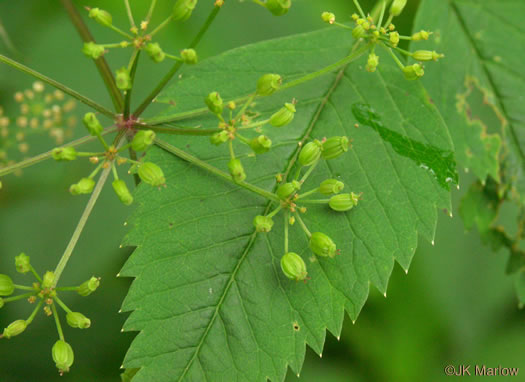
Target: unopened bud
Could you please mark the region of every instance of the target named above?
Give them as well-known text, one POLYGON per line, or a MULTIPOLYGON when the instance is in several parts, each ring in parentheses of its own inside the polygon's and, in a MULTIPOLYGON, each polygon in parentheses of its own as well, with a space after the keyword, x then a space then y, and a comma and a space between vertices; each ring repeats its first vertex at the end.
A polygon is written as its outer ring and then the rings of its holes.
POLYGON ((133 198, 126 184, 123 180, 119 179, 113 181, 112 186, 120 201, 125 205, 129 205, 133 203, 133 198))
POLYGON ((399 16, 402 12, 405 6, 406 6, 407 0, 394 0, 390 8, 390 14, 394 16, 399 16))
POLYGON ((268 96, 276 92, 280 87, 282 83, 282 77, 277 74, 266 74, 258 79, 257 84, 257 88, 256 93, 260 96, 268 96))
POLYGON ((117 87, 121 90, 127 90, 131 89, 132 86, 132 82, 129 70, 125 67, 121 67, 123 68, 118 69, 116 73, 116 83, 117 87))
POLYGON ((291 181, 293 182, 286 183, 279 186, 276 192, 277 196, 282 200, 286 200, 293 196, 296 192, 300 190, 301 186, 300 182, 296 181, 291 181))
POLYGON ((444 54, 440 54, 435 51, 421 50, 419 50, 412 53, 412 57, 416 60, 421 61, 432 61, 430 60, 436 61, 440 58, 444 58, 444 54))
POLYGON ((85 329, 89 328, 91 325, 91 321, 81 313, 77 312, 68 312, 66 316, 67 324, 74 328, 85 329))
POLYGON ((89 112, 84 115, 83 120, 84 125, 92 136, 96 136, 100 134, 103 130, 103 128, 96 116, 94 112, 89 112))
POLYGON ((291 7, 292 5, 292 1, 290 0, 267 0, 265 4, 264 5, 273 15, 277 16, 281 16, 287 13, 291 7))
POLYGON ((347 211, 351 209, 357 205, 359 201, 359 196, 352 192, 353 193, 347 194, 339 194, 334 196, 330 199, 329 204, 330 208, 335 211, 342 212, 347 211))
POLYGON ((353 28, 352 32, 352 36, 357 40, 363 37, 366 33, 366 31, 364 27, 360 24, 353 28))
POLYGON ((281 258, 281 267, 284 274, 287 278, 298 281, 305 280, 307 276, 307 272, 306 265, 304 261, 300 256, 293 252, 289 252, 281 258))
POLYGON ((96 277, 91 277, 90 279, 81 284, 79 288, 78 289, 77 293, 82 296, 85 297, 96 291, 100 284, 100 279, 96 277))
POLYGON ((165 185, 166 181, 163 172, 161 168, 155 164, 151 162, 146 162, 138 168, 138 174, 141 180, 150 185, 155 187, 159 187, 165 185))
POLYGON ((192 65, 197 64, 198 60, 197 52, 193 49, 185 49, 181 51, 181 57, 184 63, 192 65))
POLYGON ((420 64, 415 64, 407 66, 403 67, 403 72, 407 80, 415 80, 423 76, 424 74, 424 70, 420 64))
POLYGON ((52 357, 60 373, 68 372, 74 361, 74 354, 72 349, 69 344, 62 340, 58 340, 52 347, 52 357))
POLYGON ((235 182, 241 182, 245 180, 246 178, 246 174, 244 170, 243 166, 240 160, 238 159, 231 159, 228 165, 229 170, 232 177, 235 182))
POLYGON ((55 276, 54 272, 50 271, 47 271, 44 275, 42 281, 42 289, 44 289, 51 288, 53 285, 55 280, 55 276))
POLYGON ((145 46, 145 50, 149 57, 154 61, 158 63, 162 62, 165 58, 166 56, 165 54, 158 43, 149 43, 145 46))
POLYGON ((299 163, 303 166, 309 166, 315 163, 321 156, 322 147, 322 143, 318 140, 313 141, 308 143, 302 148, 298 159, 299 163))
POLYGON ((223 101, 219 93, 215 91, 216 92, 212 92, 206 97, 205 102, 208 107, 209 110, 214 114, 218 115, 222 114, 223 108, 223 101))
POLYGON ((259 215, 254 218, 254 219, 253 223, 255 227, 257 232, 266 232, 264 233, 270 232, 272 228, 274 223, 271 217, 259 215))
POLYGON ((4 329, 3 333, 3 337, 10 339, 10 338, 18 335, 25 331, 25 328, 26 330, 28 323, 24 320, 16 320, 10 324, 4 329))
POLYGON ((112 17, 110 13, 104 10, 102 10, 98 8, 93 8, 89 10, 89 17, 93 19, 100 24, 105 26, 109 26, 112 25, 112 17))
POLYGON ((139 130, 135 135, 131 143, 132 150, 139 152, 144 151, 150 147, 154 142, 156 135, 154 131, 150 130, 139 130))
POLYGON ((415 41, 428 40, 431 33, 427 31, 423 30, 422 30, 418 32, 417 32, 412 35, 412 40, 415 41))
POLYGON ((400 38, 400 36, 398 32, 391 32, 389 36, 390 41, 393 46, 395 47, 399 44, 400 38))
POLYGON ((226 142, 229 138, 229 134, 227 131, 223 130, 210 136, 210 140, 212 144, 217 145, 219 145, 226 142))
POLYGON ((327 23, 332 24, 335 22, 336 18, 335 14, 330 12, 323 12, 321 16, 322 20, 327 23))
POLYGON ((74 147, 65 147, 61 148, 56 148, 52 150, 52 158, 57 161, 71 161, 76 159, 77 157, 77 152, 74 147))
POLYGON ((349 139, 345 136, 340 137, 333 137, 328 139, 323 143, 322 148, 323 148, 322 153, 322 157, 327 160, 336 158, 348 151, 349 147, 349 139))
POLYGON ((82 178, 79 182, 70 186, 69 190, 72 195, 89 194, 92 192, 95 186, 95 181, 91 178, 82 178))
POLYGON ((279 127, 285 126, 292 122, 294 118, 296 111, 295 105, 291 103, 285 103, 284 107, 272 115, 270 119, 270 123, 272 126, 279 127))
POLYGON ((332 240, 332 239, 325 234, 320 232, 313 232, 310 238, 309 245, 311 249, 316 255, 320 256, 333 258, 336 254, 337 250, 336 245, 332 240))
POLYGON ((7 296, 11 295, 14 291, 15 289, 14 284, 12 280, 8 275, 0 274, 0 296, 7 296))
POLYGON ((272 145, 272 141, 266 136, 264 135, 260 135, 260 136, 253 138, 249 143, 249 145, 256 154, 261 154, 265 153, 269 151, 272 145))
POLYGON ((91 42, 86 42, 88 43, 84 43, 82 51, 85 55, 95 60, 99 58, 105 53, 105 49, 104 46, 96 44, 97 43, 91 42))
POLYGON ((327 179, 321 183, 319 188, 319 192, 325 195, 329 195, 336 194, 340 193, 344 188, 344 183, 335 179, 327 179))
POLYGON ((375 72, 379 63, 379 57, 374 53, 370 53, 372 54, 369 54, 367 63, 366 68, 367 71, 371 72, 375 72))
POLYGON ((28 256, 24 253, 20 253, 19 255, 15 257, 15 265, 16 269, 18 272, 23 274, 28 273, 31 269, 30 261, 30 257, 28 256))
POLYGON ((193 11, 197 4, 197 0, 177 0, 174 6, 173 11, 173 20, 178 21, 184 21, 188 19, 191 15, 193 11))

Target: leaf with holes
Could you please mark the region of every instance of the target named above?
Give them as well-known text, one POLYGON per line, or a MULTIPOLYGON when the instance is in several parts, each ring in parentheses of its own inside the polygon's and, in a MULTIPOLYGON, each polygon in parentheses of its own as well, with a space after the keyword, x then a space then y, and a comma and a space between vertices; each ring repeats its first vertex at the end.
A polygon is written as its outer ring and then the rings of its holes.
MULTIPOLYGON (((294 97, 298 100, 296 118, 288 127, 263 129, 275 144, 270 152, 254 157, 246 150, 239 153, 248 174, 247 181, 269 191, 276 189, 276 174, 293 171, 298 152, 298 142, 337 135, 346 135, 353 139, 353 148, 345 155, 320 165, 304 185, 303 190, 313 189, 328 177, 341 179, 349 192, 363 193, 359 205, 348 213, 335 213, 325 206, 310 207, 303 219, 311 231, 322 231, 331 236, 342 252, 333 259, 313 257, 298 223, 290 228, 290 248, 305 260, 311 278, 306 284, 291 281, 282 274, 279 263, 283 253, 283 220, 282 213, 269 234, 256 234, 251 222, 269 208, 267 200, 157 148, 148 153, 148 158, 162 166, 166 172, 167 188, 159 190, 140 186, 136 195, 138 206, 131 219, 132 227, 124 244, 137 247, 120 274, 135 278, 122 309, 132 312, 125 325, 126 331, 139 331, 125 359, 124 367, 141 368, 133 381, 283 381, 288 366, 296 373, 300 372, 307 343, 318 353, 322 352, 326 330, 339 337, 345 311, 355 321, 367 297, 371 283, 386 295, 388 280, 396 261, 407 271, 417 245, 419 235, 428 240, 433 240, 438 209, 450 209, 449 183, 457 180, 451 142, 445 124, 420 83, 407 81, 385 54, 380 69, 372 75, 364 71, 366 56, 340 71, 257 101, 256 110, 266 117, 294 97)), ((176 84, 157 100, 171 105, 164 116, 202 108, 204 95, 217 89, 225 100, 249 94, 262 74, 277 72, 288 82, 346 57, 352 49, 352 37, 344 31, 331 29, 247 46, 223 54, 186 71, 176 84)), ((168 142, 226 171, 229 158, 227 148, 211 146, 207 139, 173 137, 168 142)), ((217 122, 208 115, 184 122, 188 125, 214 128, 217 122)))

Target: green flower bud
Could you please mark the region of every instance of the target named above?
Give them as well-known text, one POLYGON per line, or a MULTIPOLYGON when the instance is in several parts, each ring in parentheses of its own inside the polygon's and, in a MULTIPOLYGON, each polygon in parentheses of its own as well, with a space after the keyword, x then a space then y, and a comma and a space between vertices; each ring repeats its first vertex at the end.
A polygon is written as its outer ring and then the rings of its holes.
POLYGON ((223 101, 218 92, 212 92, 206 97, 205 102, 209 109, 213 114, 219 115, 222 113, 223 109, 223 101))
POLYGON ((375 53, 371 53, 370 55, 369 53, 367 64, 365 68, 367 71, 371 72, 375 72, 379 63, 379 58, 375 53))
POLYGON ((28 256, 24 253, 20 253, 19 255, 15 257, 15 266, 18 272, 23 274, 28 273, 31 269, 30 261, 30 257, 28 256))
POLYGON ((266 74, 258 79, 257 84, 256 91, 257 95, 262 96, 268 96, 276 92, 280 87, 282 83, 282 77, 277 74, 266 74))
POLYGON ((91 42, 86 42, 88 43, 84 43, 82 51, 85 55, 95 60, 99 58, 105 53, 105 49, 104 46, 96 44, 97 43, 91 42))
POLYGON ((85 329, 89 328, 91 325, 91 321, 81 313, 77 312, 68 312, 66 316, 67 324, 74 328, 85 329))
POLYGON ((322 149, 322 144, 319 140, 315 140, 308 143, 302 148, 298 158, 299 162, 302 166, 309 166, 313 164, 320 158, 322 149))
POLYGON ((332 239, 325 234, 320 232, 313 232, 310 238, 309 244, 310 248, 316 255, 320 256, 333 258, 336 254, 337 250, 336 245, 332 240, 332 239))
POLYGON ((394 16, 399 16, 402 12, 405 6, 406 6, 407 0, 394 0, 390 8, 390 14, 394 16))
POLYGON ((325 195, 329 195, 336 194, 340 193, 344 188, 344 183, 335 179, 327 179, 321 183, 319 188, 319 192, 325 195))
POLYGON ((323 144, 322 157, 327 160, 339 157, 339 156, 348 151, 349 147, 349 139, 345 136, 340 137, 333 137, 326 140, 323 144))
POLYGON ((131 89, 132 85, 132 81, 131 78, 130 73, 126 67, 122 67, 116 71, 116 83, 117 87, 121 90, 127 90, 131 89))
POLYGON ((145 50, 149 57, 154 61, 158 63, 162 62, 166 57, 165 53, 163 51, 158 43, 149 43, 145 46, 145 50))
POLYGON ((255 227, 257 232, 266 232, 264 233, 270 232, 272 228, 274 223, 271 217, 259 215, 254 218, 254 219, 253 223, 255 227))
POLYGON ((229 138, 229 132, 224 130, 217 133, 213 134, 210 138, 211 143, 218 146, 219 145, 226 142, 229 138))
POLYGON ((193 64, 197 64, 198 60, 197 52, 193 49, 185 49, 181 51, 181 57, 184 63, 192 65, 193 64))
POLYGON ((286 200, 293 196, 296 192, 300 190, 301 186, 300 182, 296 181, 291 181, 293 182, 286 183, 279 186, 276 192, 276 195, 282 200, 286 200))
POLYGON ((174 6, 173 11, 173 20, 178 21, 184 21, 188 19, 191 15, 193 11, 197 4, 197 0, 177 0, 174 6))
POLYGON ((412 57, 416 60, 421 61, 432 61, 430 60, 436 61, 440 58, 444 58, 444 54, 439 54, 435 51, 421 50, 419 50, 412 53, 412 57))
POLYGON ((238 159, 231 159, 228 165, 229 170, 232 177, 235 182, 241 182, 245 180, 246 178, 246 174, 244 170, 243 166, 240 160, 238 159))
POLYGON ((100 284, 100 279, 96 277, 91 277, 90 279, 81 284, 79 288, 78 289, 77 293, 82 296, 85 297, 96 291, 100 284))
POLYGON ((292 122, 294 118, 296 111, 295 105, 291 103, 285 103, 284 107, 283 107, 278 111, 272 115, 270 119, 270 123, 272 126, 279 127, 285 126, 292 122))
POLYGON ((59 161, 71 161, 76 159, 77 157, 77 152, 74 147, 64 147, 62 148, 56 148, 52 150, 52 156, 54 160, 59 161))
POLYGON ((135 135, 131 143, 132 149, 137 152, 144 151, 150 147, 154 142, 156 135, 154 131, 150 130, 139 130, 135 135))
POLYGON ((3 337, 10 339, 10 338, 18 335, 25 331, 25 328, 26 330, 28 323, 24 320, 16 320, 10 324, 4 329, 3 333, 3 337))
POLYGON ((392 32, 389 34, 389 38, 391 43, 395 48, 399 44, 400 38, 400 36, 398 32, 392 32))
POLYGON ((332 24, 335 22, 336 18, 335 14, 330 12, 323 12, 321 16, 322 20, 327 23, 332 24))
POLYGON ((53 284, 55 280, 55 276, 54 272, 50 271, 47 271, 44 275, 42 281, 42 288, 45 289, 52 287, 53 284))
POLYGON ((431 33, 427 31, 423 30, 413 34, 412 36, 412 40, 415 41, 428 40, 431 33))
POLYGON ((252 139, 249 143, 249 145, 256 154, 261 154, 265 153, 269 151, 272 145, 272 141, 267 137, 263 135, 261 135, 257 137, 252 139))
POLYGON ((267 0, 265 4, 265 6, 273 15, 277 16, 281 16, 287 13, 291 7, 292 5, 292 1, 290 0, 267 0))
POLYGON ((414 64, 412 65, 406 66, 403 68, 403 72, 407 80, 416 80, 424 75, 424 71, 420 64, 414 64))
POLYGON ((336 211, 341 212, 350 210, 358 204, 359 200, 359 196, 352 192, 353 193, 347 194, 341 194, 332 196, 329 202, 329 207, 336 211))
POLYGON ((4 299, 3 301, 3 298, 0 298, 0 309, 4 307, 3 306, 5 305, 4 299))
POLYGON ((366 33, 366 31, 362 25, 357 25, 352 31, 352 36, 357 40, 363 37, 366 33))
POLYGON ((69 344, 62 340, 58 340, 52 347, 52 358, 60 372, 61 373, 68 372, 74 361, 74 354, 72 349, 69 344))
POLYGON ((163 172, 161 168, 155 164, 150 162, 143 163, 138 169, 138 174, 141 180, 150 185, 155 187, 159 187, 165 185, 166 181, 163 172))
POLYGON ((12 295, 15 289, 14 284, 12 280, 8 275, 0 274, 0 296, 7 296, 12 295))
POLYGON ((111 14, 104 10, 102 10, 98 8, 93 8, 89 10, 89 17, 93 19, 100 24, 104 26, 108 26, 112 25, 112 18, 111 14))
POLYGON ((283 272, 287 278, 298 281, 306 279, 307 275, 306 265, 304 261, 300 256, 293 252, 289 252, 281 258, 281 267, 283 272))
POLYGON ((95 181, 91 178, 82 178, 79 182, 70 186, 69 190, 72 195, 89 194, 92 192, 95 186, 95 181))
POLYGON ((89 112, 84 115, 83 120, 84 125, 92 136, 96 136, 100 134, 103 130, 103 128, 96 116, 94 112, 89 112))
POLYGON ((132 204, 133 200, 133 198, 126 184, 123 180, 119 179, 120 180, 114 180, 112 184, 112 186, 115 192, 122 203, 127 206, 128 205, 132 204))

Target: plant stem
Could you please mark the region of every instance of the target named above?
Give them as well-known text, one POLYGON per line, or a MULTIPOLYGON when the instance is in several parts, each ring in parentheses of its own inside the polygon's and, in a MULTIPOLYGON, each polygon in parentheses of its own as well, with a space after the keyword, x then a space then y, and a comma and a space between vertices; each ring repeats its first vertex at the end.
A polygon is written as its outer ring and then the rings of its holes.
POLYGON ((296 212, 295 215, 300 225, 307 236, 309 238, 311 237, 311 233, 308 229, 306 225, 300 216, 300 214, 296 212))
POLYGON ((304 183, 314 170, 320 161, 320 159, 319 159, 315 162, 314 162, 300 180, 301 184, 304 183))
POLYGON ((25 286, 14 284, 15 289, 31 291, 34 291, 34 288, 32 287, 25 286))
POLYGON ((157 0, 152 0, 150 6, 149 10, 148 11, 145 21, 148 22, 150 21, 154 10, 156 5, 157 0))
POLYGON ((65 341, 62 328, 60 322, 58 314, 56 307, 57 306, 53 303, 51 306, 56 325, 60 340, 65 341))
POLYGON ((164 134, 178 135, 199 136, 209 136, 221 131, 220 129, 208 129, 186 128, 176 128, 162 127, 140 124, 142 125, 135 125, 135 128, 142 130, 152 130, 159 133, 164 134))
POLYGON ((129 63, 128 67, 130 74, 130 78, 132 87, 125 92, 124 105, 123 111, 124 121, 128 119, 130 115, 131 100, 131 96, 137 68, 140 55, 140 50, 135 49, 129 63))
POLYGON ((35 270, 32 265, 29 265, 30 269, 30 270, 37 280, 41 283, 42 283, 42 279, 41 278, 35 270))
POLYGON ((124 0, 126 10, 130 24, 130 25, 132 28, 136 28, 136 26, 133 15, 130 5, 129 0, 124 0))
POLYGON ((239 182, 234 181, 230 174, 228 174, 207 163, 176 147, 162 140, 156 139, 155 144, 159 147, 190 163, 216 175, 232 183, 255 193, 263 197, 272 201, 279 202, 278 197, 274 194, 252 184, 243 181, 239 182))
POLYGON ((56 296, 55 295, 54 299, 66 313, 70 313, 72 312, 62 300, 56 296))
POLYGON ((20 295, 12 297, 2 299, 4 303, 12 302, 20 300, 36 295, 36 291, 32 292, 34 293, 27 293, 20 295))
MULTIPOLYGON (((115 111, 121 110, 123 103, 122 95, 116 85, 114 77, 104 57, 103 56, 94 61, 94 62, 103 80, 114 105, 115 111)), ((73 24, 76 28, 81 38, 85 42, 95 42, 95 41, 85 23, 73 4, 71 0, 61 0, 63 5, 69 16, 73 24)))
POLYGON ((361 7, 358 0, 353 0, 353 1, 361 16, 361 17, 366 19, 366 16, 361 7))
POLYGON ((289 227, 289 210, 286 210, 285 214, 284 215, 284 252, 285 254, 288 253, 289 247, 289 239, 288 235, 289 227))
POLYGON ((315 188, 315 189, 309 191, 302 194, 299 194, 298 198, 297 198, 298 200, 304 198, 313 194, 319 192, 319 188, 315 188))
POLYGON ((26 321, 26 324, 29 325, 33 320, 36 315, 42 306, 44 302, 44 300, 40 300, 40 301, 36 307, 34 309, 31 314, 26 321))
POLYGON ((78 291, 79 287, 77 286, 75 287, 58 287, 54 289, 57 291, 78 291))
POLYGON ((301 203, 304 204, 328 204, 330 200, 330 199, 321 199, 319 200, 302 200, 301 203))
POLYGON ((148 34, 151 38, 152 37, 167 25, 172 20, 173 16, 172 14, 169 16, 160 24, 150 33, 148 34))
POLYGON ((9 58, 0 54, 0 61, 16 69, 32 76, 50 85, 75 98, 81 102, 87 105, 101 113, 111 118, 114 118, 114 113, 107 109, 103 106, 77 92, 62 84, 38 72, 33 70, 28 67, 9 58))
POLYGON ((380 29, 382 25, 382 23, 384 16, 386 8, 386 0, 383 0, 382 3, 381 8, 381 12, 380 14, 378 23, 377 28, 380 29))
POLYGON ((279 205, 276 209, 269 214, 268 213, 267 217, 272 218, 282 209, 282 205, 279 205))

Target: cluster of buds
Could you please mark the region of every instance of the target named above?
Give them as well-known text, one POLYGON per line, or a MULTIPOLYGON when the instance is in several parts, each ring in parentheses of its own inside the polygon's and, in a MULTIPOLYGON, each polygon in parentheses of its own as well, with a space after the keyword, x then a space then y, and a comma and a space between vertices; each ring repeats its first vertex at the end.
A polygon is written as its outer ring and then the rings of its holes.
POLYGON ((258 0, 252 0, 256 3, 264 7, 269 11, 275 16, 282 16, 287 14, 292 5, 292 0, 264 0, 266 1, 258 0))
POLYGON ((359 14, 355 13, 351 16, 356 26, 352 27, 336 22, 336 15, 330 12, 323 12, 321 16, 322 20, 327 23, 351 30, 352 36, 357 40, 364 40, 369 44, 370 50, 365 68, 370 72, 375 72, 379 64, 379 57, 376 53, 376 47, 380 46, 386 49, 401 70, 407 80, 416 80, 424 75, 424 71, 423 62, 436 61, 445 56, 435 51, 423 50, 419 50, 412 52, 407 51, 398 47, 400 40, 417 41, 428 40, 432 33, 424 30, 418 32, 410 36, 401 36, 392 22, 395 17, 400 15, 406 5, 407 0, 394 0, 390 6, 388 19, 384 22, 386 7, 386 2, 383 2, 383 6, 378 23, 369 15, 365 15, 357 1, 359 14), (397 53, 417 61, 416 63, 405 65, 401 61, 396 54, 397 53))
POLYGON ((305 262, 297 253, 288 251, 288 234, 289 226, 298 222, 308 239, 310 250, 317 256, 332 258, 339 253, 336 245, 329 236, 321 232, 310 232, 301 215, 307 212, 305 205, 311 204, 316 205, 326 205, 334 211, 341 212, 349 211, 359 203, 360 195, 353 193, 341 193, 344 188, 344 183, 336 179, 326 179, 317 187, 311 190, 302 192, 303 185, 312 173, 321 160, 331 160, 339 157, 350 149, 350 140, 344 136, 336 136, 328 139, 318 140, 313 140, 302 147, 298 157, 298 166, 292 181, 284 182, 280 174, 277 179, 283 183, 276 190, 275 195, 279 202, 278 206, 269 214, 256 216, 253 222, 257 232, 270 232, 274 224, 273 218, 280 212, 284 211, 285 222, 284 229, 285 246, 284 254, 281 260, 281 268, 286 277, 298 281, 307 279, 307 270, 305 262), (327 199, 311 199, 307 198, 317 193, 331 197, 327 199))
POLYGON ((235 155, 233 142, 238 141, 242 144, 249 146, 255 154, 262 154, 267 152, 271 149, 272 141, 267 135, 262 134, 264 125, 268 125, 279 128, 288 125, 293 121, 296 111, 294 99, 289 103, 285 103, 283 107, 266 119, 258 119, 259 114, 249 110, 257 97, 269 96, 279 90, 282 82, 281 76, 277 74, 265 74, 257 81, 256 90, 240 108, 235 114, 238 105, 234 102, 229 102, 225 105, 219 93, 215 91, 206 96, 205 102, 210 112, 218 118, 219 131, 210 137, 211 143, 215 145, 228 144, 230 156, 230 161, 228 165, 230 173, 236 182, 242 182, 247 178, 242 163, 235 155), (246 137, 244 132, 254 131, 256 136, 246 137))
POLYGON ((19 110, 13 119, 4 114, 4 110, 0 106, 0 167, 11 165, 13 162, 9 160, 9 152, 13 149, 22 154, 28 153, 30 146, 28 140, 31 136, 36 135, 48 134, 58 144, 62 144, 64 140, 72 135, 72 130, 77 123, 76 118, 72 113, 76 106, 75 101, 65 97, 64 93, 58 90, 47 92, 42 82, 38 81, 33 83, 32 88, 14 94, 14 99, 19 106, 19 110))
POLYGON ((36 280, 29 286, 15 284, 8 275, 0 274, 0 309, 8 302, 26 300, 31 304, 36 304, 35 308, 27 319, 19 319, 6 326, 0 337, 8 339, 23 333, 32 322, 39 311, 43 310, 46 316, 54 316, 59 338, 52 348, 52 357, 60 373, 68 372, 74 361, 73 349, 65 340, 57 309, 57 305, 66 312, 66 321, 71 328, 86 329, 91 326, 91 321, 81 313, 72 311, 58 296, 59 292, 66 291, 71 291, 85 297, 96 291, 100 283, 100 278, 92 277, 79 286, 71 287, 56 287, 56 280, 54 272, 48 271, 41 277, 35 270, 30 262, 30 258, 24 252, 15 257, 15 265, 17 272, 24 274, 31 273, 36 280), (7 297, 13 295, 15 290, 21 290, 26 292, 17 296, 7 297))
POLYGON ((151 162, 146 162, 142 160, 146 151, 151 147, 155 139, 155 132, 151 130, 140 130, 135 133, 130 143, 118 148, 113 145, 108 145, 103 136, 103 127, 95 114, 91 112, 84 114, 83 122, 90 135, 97 137, 105 150, 101 152, 79 152, 73 147, 58 147, 52 150, 52 157, 57 161, 73 161, 80 157, 89 157, 89 161, 93 164, 98 166, 88 176, 83 178, 78 182, 70 186, 70 193, 74 195, 89 194, 94 190, 95 184, 95 178, 101 169, 107 169, 111 167, 114 180, 112 184, 114 190, 119 199, 123 204, 128 205, 132 204, 133 198, 124 180, 120 179, 118 175, 117 166, 123 165, 127 163, 131 164, 128 174, 137 174, 143 182, 154 187, 165 187, 165 177, 161 168, 157 165, 151 162), (144 153, 139 161, 120 156, 120 153, 131 148, 136 152, 144 153))

